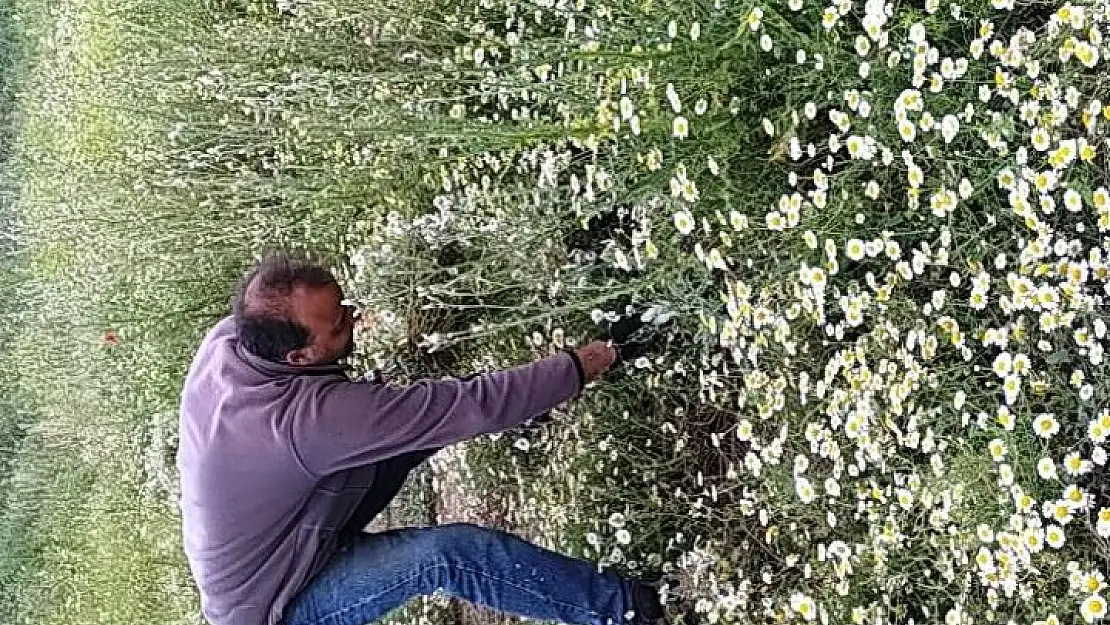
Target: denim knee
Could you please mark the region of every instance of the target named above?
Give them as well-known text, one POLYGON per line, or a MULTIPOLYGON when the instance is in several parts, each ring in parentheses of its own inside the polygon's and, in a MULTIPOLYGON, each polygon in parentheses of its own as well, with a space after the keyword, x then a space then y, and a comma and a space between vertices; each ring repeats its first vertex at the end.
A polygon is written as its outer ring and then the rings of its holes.
POLYGON ((446 556, 460 553, 460 551, 472 548, 488 541, 490 532, 487 528, 471 523, 463 523, 459 522, 435 526, 428 536, 430 540, 425 547, 429 555, 433 557, 446 556))

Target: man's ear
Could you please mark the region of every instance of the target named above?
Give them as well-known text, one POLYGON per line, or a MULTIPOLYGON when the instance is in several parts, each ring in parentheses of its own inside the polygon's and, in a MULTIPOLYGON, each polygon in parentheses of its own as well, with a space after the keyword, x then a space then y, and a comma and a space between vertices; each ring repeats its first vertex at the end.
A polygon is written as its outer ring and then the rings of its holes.
POLYGON ((311 364, 313 360, 310 352, 310 348, 305 348, 293 350, 287 353, 286 360, 287 363, 295 366, 305 366, 311 364))

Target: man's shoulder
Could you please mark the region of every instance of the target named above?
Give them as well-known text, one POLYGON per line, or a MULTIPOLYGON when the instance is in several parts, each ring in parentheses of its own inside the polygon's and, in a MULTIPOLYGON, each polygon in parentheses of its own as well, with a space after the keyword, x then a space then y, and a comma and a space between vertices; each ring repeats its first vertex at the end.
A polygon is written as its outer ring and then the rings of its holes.
POLYGON ((188 391, 191 386, 196 383, 198 377, 204 370, 209 368, 214 360, 224 360, 228 354, 220 354, 235 348, 232 344, 235 334, 234 318, 230 315, 222 318, 206 332, 193 355, 185 379, 185 386, 183 390, 188 391))
POLYGON ((236 332, 236 327, 234 317, 229 315, 222 318, 208 330, 197 349, 196 357, 198 360, 203 358, 211 352, 218 343, 222 342, 226 343, 235 338, 236 332))
POLYGON ((208 332, 205 338, 206 341, 221 337, 231 336, 235 334, 236 330, 235 320, 233 315, 226 315, 219 320, 208 332))

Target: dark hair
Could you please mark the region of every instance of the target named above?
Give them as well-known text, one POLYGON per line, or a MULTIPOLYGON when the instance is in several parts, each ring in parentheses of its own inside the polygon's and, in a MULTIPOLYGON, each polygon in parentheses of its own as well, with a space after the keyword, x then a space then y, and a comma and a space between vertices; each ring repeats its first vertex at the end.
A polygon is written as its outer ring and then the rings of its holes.
POLYGON ((298 286, 325 286, 336 282, 335 277, 326 267, 306 257, 281 252, 264 256, 246 275, 240 285, 233 302, 233 311, 239 341, 247 351, 272 362, 282 362, 290 351, 305 348, 309 343, 310 331, 293 316, 288 298, 298 286))

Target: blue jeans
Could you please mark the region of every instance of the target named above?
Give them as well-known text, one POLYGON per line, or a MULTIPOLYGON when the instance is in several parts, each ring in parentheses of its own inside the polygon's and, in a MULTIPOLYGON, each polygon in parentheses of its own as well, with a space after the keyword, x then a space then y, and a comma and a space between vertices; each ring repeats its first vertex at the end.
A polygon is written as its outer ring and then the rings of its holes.
POLYGON ((457 524, 399 529, 373 534, 361 533, 344 542, 321 573, 314 578, 286 610, 282 625, 363 625, 377 620, 412 598, 442 590, 449 594, 499 611, 540 620, 552 620, 574 625, 599 625, 626 623, 625 614, 633 610, 633 584, 610 572, 598 573, 594 564, 546 550, 507 533, 469 524, 457 524))

